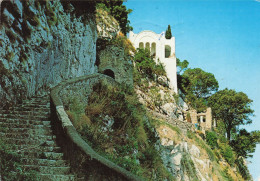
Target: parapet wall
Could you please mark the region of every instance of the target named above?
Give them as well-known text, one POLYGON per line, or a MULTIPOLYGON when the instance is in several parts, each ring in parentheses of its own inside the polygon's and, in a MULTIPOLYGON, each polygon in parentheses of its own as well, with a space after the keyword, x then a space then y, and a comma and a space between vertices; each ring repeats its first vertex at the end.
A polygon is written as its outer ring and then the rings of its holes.
POLYGON ((64 152, 65 157, 67 157, 70 162, 73 171, 77 174, 79 178, 83 178, 85 180, 91 180, 95 181, 104 180, 115 180, 119 181, 128 180, 136 181, 142 179, 134 175, 130 172, 101 156, 92 149, 91 146, 84 141, 73 126, 64 109, 64 104, 67 104, 70 96, 76 96, 85 103, 87 104, 87 97, 91 94, 93 85, 101 80, 106 80, 112 84, 117 84, 113 79, 105 75, 99 74, 91 74, 93 75, 84 76, 76 78, 62 82, 51 90, 51 115, 52 125, 57 137, 58 144, 60 144, 64 152))

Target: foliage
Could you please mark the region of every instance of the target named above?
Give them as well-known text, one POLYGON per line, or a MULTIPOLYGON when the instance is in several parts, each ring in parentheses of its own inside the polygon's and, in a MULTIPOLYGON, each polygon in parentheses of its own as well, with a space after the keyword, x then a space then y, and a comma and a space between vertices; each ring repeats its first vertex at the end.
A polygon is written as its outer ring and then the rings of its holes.
POLYGON ((172 37, 171 28, 169 24, 165 34, 165 38, 167 39, 171 39, 172 37))
POLYGON ((134 58, 135 66, 137 70, 134 74, 134 76, 137 76, 154 80, 159 76, 166 76, 166 74, 164 66, 161 62, 156 63, 151 55, 149 50, 145 49, 137 49, 136 53, 134 58))
POLYGON ((187 131, 187 136, 189 139, 193 139, 197 144, 199 147, 200 145, 200 147, 205 149, 208 155, 210 160, 212 161, 216 160, 216 157, 214 153, 210 147, 203 141, 204 140, 192 132, 191 131, 187 131))
POLYGON ((125 5, 123 5, 124 0, 103 0, 101 1, 103 5, 98 4, 96 5, 100 8, 102 7, 109 11, 113 17, 117 20, 120 26, 122 32, 123 32, 125 36, 128 32, 133 30, 133 28, 134 27, 130 26, 130 22, 128 19, 128 13, 129 15, 132 11, 132 9, 127 9, 125 5))
POLYGON ((227 181, 234 181, 230 174, 229 175, 228 169, 229 171, 228 167, 225 167, 224 171, 222 173, 222 177, 227 181))
POLYGON ((241 129, 237 135, 236 135, 235 139, 230 142, 232 143, 230 143, 234 150, 237 154, 239 156, 241 156, 245 158, 254 156, 249 153, 254 153, 255 151, 256 144, 259 143, 260 135, 260 131, 248 132, 244 129, 241 129))
MULTIPOLYGON (((183 74, 178 76, 179 83, 178 85, 182 92, 185 96, 185 98, 189 105, 190 105, 199 112, 200 112, 204 111, 207 107, 207 98, 218 90, 218 83, 213 74, 211 73, 206 72, 199 68, 190 69, 190 68, 185 70, 183 74)), ((188 66, 188 62, 184 61, 181 63, 184 69, 186 69, 184 67, 188 66)))
POLYGON ((235 164, 236 162, 237 167, 239 172, 245 180, 252 180, 252 178, 248 169, 246 165, 245 164, 244 159, 240 157, 241 158, 236 159, 235 164))
POLYGON ((122 47, 124 50, 125 55, 131 56, 134 51, 135 53, 135 49, 131 42, 125 35, 120 32, 119 33, 116 38, 111 41, 111 44, 115 45, 119 47, 122 47))
POLYGON ((219 145, 220 152, 221 154, 228 163, 232 166, 233 166, 235 159, 235 155, 233 151, 231 146, 227 143, 229 142, 225 140, 227 139, 224 139, 220 140, 220 141, 218 145, 219 145))
POLYGON ((209 105, 211 106, 214 117, 219 120, 222 120, 224 124, 227 135, 228 140, 230 141, 231 136, 231 132, 233 132, 236 130, 236 126, 248 124, 252 122, 250 118, 254 111, 250 108, 250 105, 252 101, 245 93, 241 92, 236 92, 235 90, 231 90, 226 88, 226 89, 219 91, 210 97, 209 101, 209 105))
POLYGON ((219 86, 217 81, 212 73, 206 72, 199 68, 190 69, 189 67, 183 74, 182 87, 185 93, 190 94, 190 93, 196 96, 196 98, 207 98, 211 95, 217 91, 219 86))
POLYGON ((217 141, 218 140, 217 136, 215 132, 206 131, 206 141, 207 143, 212 149, 217 148, 218 144, 217 141))
POLYGON ((163 180, 166 178, 171 178, 171 176, 163 165, 163 163, 157 150, 154 146, 157 140, 153 128, 149 123, 150 118, 146 116, 146 112, 142 105, 138 101, 138 99, 134 91, 125 85, 115 86, 110 85, 106 82, 103 81, 94 85, 93 90, 94 90, 88 98, 88 105, 84 107, 80 104, 79 100, 72 100, 68 109, 69 116, 72 120, 74 125, 76 124, 77 129, 82 136, 98 153, 135 174, 149 178, 158 178, 158 180, 163 180), (112 123, 109 127, 108 120, 112 123))
POLYGON ((181 61, 178 57, 176 60, 176 62, 178 71, 177 72, 178 75, 181 75, 182 71, 184 71, 188 68, 189 62, 186 60, 181 61))
POLYGON ((197 181, 200 179, 197 176, 197 174, 195 166, 192 160, 188 154, 187 153, 183 153, 182 156, 181 162, 181 166, 183 171, 186 172, 190 179, 195 180, 193 181, 197 181))

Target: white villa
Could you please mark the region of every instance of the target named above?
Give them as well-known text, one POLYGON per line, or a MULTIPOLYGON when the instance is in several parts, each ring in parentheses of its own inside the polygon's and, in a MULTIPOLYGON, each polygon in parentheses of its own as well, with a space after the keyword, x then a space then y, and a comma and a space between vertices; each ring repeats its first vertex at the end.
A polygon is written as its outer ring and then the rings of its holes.
POLYGON ((168 77, 170 81, 170 87, 175 91, 173 92, 178 93, 177 84, 177 70, 176 66, 175 45, 175 36, 170 39, 166 39, 165 36, 164 32, 160 34, 157 34, 151 31, 146 30, 144 31, 143 31, 138 34, 136 34, 131 31, 129 34, 129 38, 130 40, 133 44, 135 48, 146 48, 150 50, 152 55, 154 55, 156 60, 158 59, 165 65, 165 69, 168 77))

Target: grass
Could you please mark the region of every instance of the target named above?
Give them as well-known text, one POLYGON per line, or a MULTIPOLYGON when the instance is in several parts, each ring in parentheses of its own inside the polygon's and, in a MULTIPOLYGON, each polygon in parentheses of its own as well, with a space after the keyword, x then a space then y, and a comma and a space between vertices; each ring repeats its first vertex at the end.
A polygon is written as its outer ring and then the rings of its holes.
POLYGON ((197 172, 194 164, 192 160, 188 154, 187 153, 183 153, 182 156, 181 163, 182 171, 186 173, 186 175, 188 175, 190 179, 192 179, 194 181, 199 181, 199 178, 197 176, 197 172))
POLYGON ((212 149, 206 144, 204 140, 199 137, 194 133, 190 131, 187 131, 187 136, 189 139, 193 139, 195 141, 197 145, 206 150, 207 153, 210 160, 212 161, 216 161, 216 157, 212 149))
POLYGON ((100 82, 93 87, 94 90, 88 98, 88 105, 83 105, 76 98, 72 99, 67 112, 74 125, 85 140, 100 154, 135 174, 145 178, 146 179, 155 178, 158 180, 163 180, 173 178, 164 166, 159 153, 155 146, 157 139, 151 123, 150 125, 150 119, 146 114, 144 107, 139 103, 136 95, 133 90, 127 87, 126 85, 119 87, 112 86, 105 82, 100 82))

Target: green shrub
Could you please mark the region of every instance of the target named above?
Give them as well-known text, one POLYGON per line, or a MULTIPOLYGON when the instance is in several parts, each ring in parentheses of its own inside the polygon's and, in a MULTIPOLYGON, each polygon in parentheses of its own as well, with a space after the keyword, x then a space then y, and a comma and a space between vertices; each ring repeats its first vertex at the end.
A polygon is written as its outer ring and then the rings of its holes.
POLYGON ((228 172, 228 167, 225 167, 224 171, 221 171, 221 174, 223 178, 227 181, 234 181, 230 174, 228 172))
POLYGON ((135 63, 135 67, 140 74, 139 76, 153 80, 155 80, 156 81, 159 76, 166 76, 166 72, 164 66, 161 62, 158 62, 158 65, 153 58, 148 49, 137 49, 134 59, 135 63))
POLYGON ((236 159, 235 163, 239 172, 244 179, 247 180, 252 180, 252 178, 248 169, 244 162, 243 158, 239 157, 241 158, 236 159))
POLYGON ((132 52, 135 52, 135 49, 131 42, 125 35, 120 32, 119 33, 116 38, 113 39, 110 43, 119 47, 122 47, 124 50, 124 54, 128 56, 131 56, 132 52))
POLYGON ((221 144, 220 148, 221 152, 222 155, 227 162, 232 166, 233 166, 235 160, 235 156, 231 147, 227 144, 221 144))
POLYGON ((214 132, 206 131, 206 141, 207 143, 212 149, 217 148, 218 145, 217 142, 218 139, 216 133, 214 132))
POLYGON ((192 160, 188 154, 187 153, 183 153, 181 161, 181 166, 183 171, 186 172, 188 177, 194 181, 199 181, 199 177, 198 179, 197 174, 195 166, 192 160))

